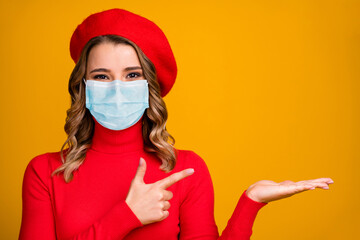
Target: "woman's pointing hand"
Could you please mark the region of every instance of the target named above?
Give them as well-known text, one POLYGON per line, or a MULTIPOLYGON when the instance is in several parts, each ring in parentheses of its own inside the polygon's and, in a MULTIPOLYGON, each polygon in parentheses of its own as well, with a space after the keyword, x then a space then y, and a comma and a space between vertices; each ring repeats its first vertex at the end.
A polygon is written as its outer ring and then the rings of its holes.
POLYGON ((167 210, 171 207, 169 201, 173 196, 172 192, 167 190, 166 189, 177 182, 193 174, 194 170, 190 168, 173 174, 163 179, 151 184, 146 184, 143 179, 145 175, 146 169, 146 163, 144 159, 140 157, 140 162, 136 173, 131 183, 129 191, 125 201, 143 225, 149 224, 153 222, 161 221, 170 215, 167 210))
POLYGON ((253 184, 247 189, 246 193, 248 197, 255 201, 262 202, 268 202, 273 201, 292 196, 292 195, 308 190, 318 188, 329 189, 328 185, 334 183, 331 178, 318 178, 318 179, 299 181, 300 182, 295 182, 288 180, 278 183, 268 180, 262 180, 257 182, 253 184))

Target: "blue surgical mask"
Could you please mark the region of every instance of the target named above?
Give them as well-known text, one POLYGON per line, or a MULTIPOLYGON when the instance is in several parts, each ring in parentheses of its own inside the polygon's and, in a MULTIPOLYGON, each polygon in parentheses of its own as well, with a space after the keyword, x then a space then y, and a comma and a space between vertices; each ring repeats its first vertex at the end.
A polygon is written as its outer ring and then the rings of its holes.
POLYGON ((137 80, 124 82, 120 80, 116 80, 109 82, 105 82, 93 80, 87 80, 83 79, 86 85, 86 108, 88 108, 96 121, 106 128, 114 130, 122 130, 128 128, 136 123, 141 118, 145 111, 149 106, 149 93, 147 80, 137 80))

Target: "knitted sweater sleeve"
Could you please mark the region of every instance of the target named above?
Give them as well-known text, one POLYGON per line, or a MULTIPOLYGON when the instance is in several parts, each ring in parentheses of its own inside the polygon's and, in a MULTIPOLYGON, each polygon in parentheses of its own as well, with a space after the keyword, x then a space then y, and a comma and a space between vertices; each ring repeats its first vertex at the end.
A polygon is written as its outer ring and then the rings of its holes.
MULTIPOLYGON (((49 166, 49 159, 45 153, 32 159, 29 163, 24 174, 22 190, 22 202, 23 200, 22 218, 19 236, 19 240, 37 239, 38 240, 52 240, 57 239, 54 214, 50 188, 51 172, 49 166)), ((133 229, 142 226, 141 222, 137 218, 133 213, 124 200, 115 205, 112 209, 95 222, 88 228, 76 235, 65 238, 73 240, 77 239, 79 240, 92 239, 96 240, 103 239, 121 239, 129 233, 133 229)))
POLYGON ((182 201, 180 208, 180 235, 179 239, 184 240, 213 240, 217 239, 222 240, 234 239, 243 240, 249 240, 252 233, 252 227, 258 211, 268 203, 255 202, 247 196, 245 191, 243 192, 233 213, 220 237, 214 218, 214 192, 211 177, 207 167, 205 163, 196 153, 189 151, 187 158, 190 158, 196 172, 192 176, 182 180, 183 184, 182 201))

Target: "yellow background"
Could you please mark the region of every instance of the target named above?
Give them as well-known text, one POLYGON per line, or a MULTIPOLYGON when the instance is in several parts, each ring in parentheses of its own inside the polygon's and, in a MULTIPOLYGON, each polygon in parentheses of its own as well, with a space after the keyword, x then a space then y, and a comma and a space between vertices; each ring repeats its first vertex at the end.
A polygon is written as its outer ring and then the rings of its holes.
POLYGON ((0 59, 1 81, 0 108, 1 112, 0 125, 0 197, 0 239, 17 239, 21 220, 21 185, 25 167, 34 156, 47 152, 59 150, 66 137, 63 127, 70 100, 67 90, 68 79, 74 66, 69 53, 70 36, 78 24, 91 13, 115 7, 124 8, 151 19, 160 26, 168 37, 178 63, 178 77, 173 89, 165 99, 169 113, 168 130, 175 138, 177 148, 194 150, 207 162, 215 187, 215 216, 221 233, 242 192, 251 184, 262 179, 279 181, 290 180, 297 181, 329 176, 336 182, 327 190, 317 189, 271 203, 260 210, 254 225, 252 239, 302 240, 311 239, 359 239, 359 198, 359 160, 360 132, 359 123, 360 1, 309 0, 287 1, 208 1, 135 1, 44 1, 2 1, 0 3, 0 59))

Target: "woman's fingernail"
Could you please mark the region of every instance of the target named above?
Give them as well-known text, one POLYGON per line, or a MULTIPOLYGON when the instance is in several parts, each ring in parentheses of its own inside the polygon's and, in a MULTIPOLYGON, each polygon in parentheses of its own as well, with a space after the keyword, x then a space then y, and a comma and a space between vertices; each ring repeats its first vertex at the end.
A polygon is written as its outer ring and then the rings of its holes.
POLYGON ((190 174, 194 173, 194 169, 190 168, 192 169, 188 169, 185 171, 189 174, 190 174))
POLYGON ((327 186, 323 187, 323 189, 330 189, 328 188, 330 187, 327 186))
POLYGON ((327 182, 330 184, 335 183, 333 182, 335 181, 331 180, 327 182))
POLYGON ((312 187, 308 190, 314 190, 315 188, 316 187, 312 187))

